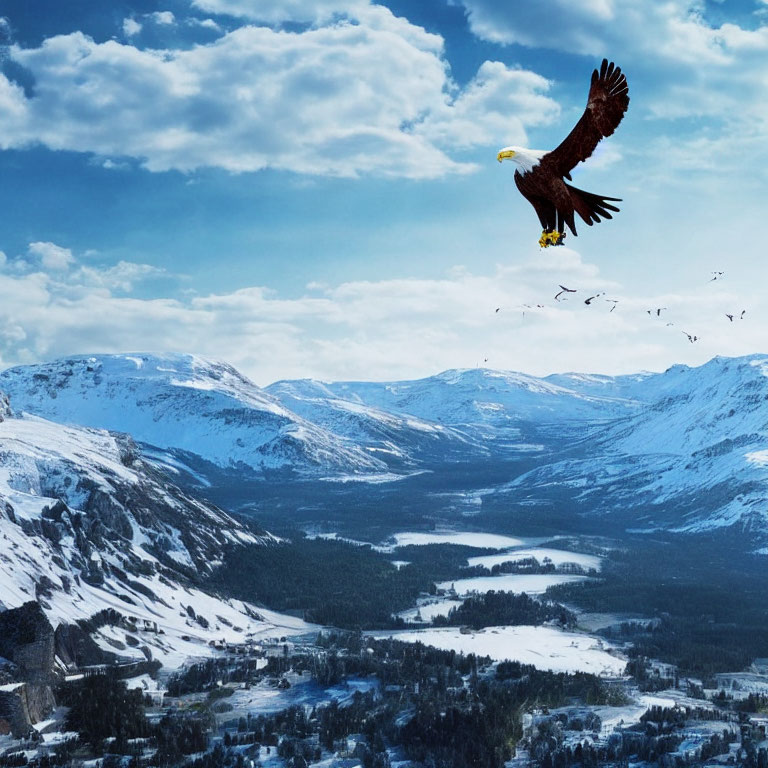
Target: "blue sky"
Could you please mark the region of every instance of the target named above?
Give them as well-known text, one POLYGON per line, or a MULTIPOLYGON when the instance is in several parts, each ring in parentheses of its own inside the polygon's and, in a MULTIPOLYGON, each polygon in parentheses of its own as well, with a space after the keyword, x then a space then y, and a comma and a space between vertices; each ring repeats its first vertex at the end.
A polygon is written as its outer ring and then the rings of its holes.
POLYGON ((284 377, 403 379, 476 364, 543 374, 564 369, 619 373, 766 350, 766 266, 762 224, 768 196, 768 4, 763 0, 728 1, 566 0, 399 0, 383 5, 363 0, 82 0, 70 4, 5 0, 0 5, 0 211, 0 367, 82 352, 187 351, 227 359, 263 384, 284 377), (624 199, 616 219, 580 231, 564 248, 539 251, 536 214, 514 188, 512 164, 496 164, 496 150, 507 144, 553 149, 583 112, 590 72, 603 56, 616 60, 629 77, 631 104, 622 125, 574 175, 575 185, 624 199), (580 289, 567 303, 551 300, 560 282, 580 289), (580 298, 602 291, 620 303, 585 306, 580 298), (656 321, 646 311, 668 307, 656 321), (690 345, 683 330, 701 338, 690 345))

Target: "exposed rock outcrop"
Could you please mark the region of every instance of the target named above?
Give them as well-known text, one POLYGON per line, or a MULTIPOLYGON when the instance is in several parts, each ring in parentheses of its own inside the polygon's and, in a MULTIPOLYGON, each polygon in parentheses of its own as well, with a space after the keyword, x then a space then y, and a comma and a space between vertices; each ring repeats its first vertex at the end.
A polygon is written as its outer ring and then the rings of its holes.
POLYGON ((53 687, 55 683, 54 662, 55 641, 53 628, 38 602, 30 601, 19 607, 0 613, 0 656, 12 661, 18 669, 21 680, 25 685, 9 692, 13 694, 5 706, 12 711, 11 722, 19 722, 19 710, 33 724, 45 718, 55 706, 53 687))
POLYGON ((6 418, 12 416, 11 412, 9 400, 7 396, 4 393, 0 392, 0 423, 6 418))

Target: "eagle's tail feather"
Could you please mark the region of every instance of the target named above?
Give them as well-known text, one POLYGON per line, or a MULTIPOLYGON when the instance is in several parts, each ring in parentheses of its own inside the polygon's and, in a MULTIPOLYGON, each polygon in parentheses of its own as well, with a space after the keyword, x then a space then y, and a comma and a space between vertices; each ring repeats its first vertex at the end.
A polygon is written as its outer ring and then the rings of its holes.
POLYGON ((618 212, 619 208, 606 201, 618 202, 622 199, 598 195, 581 190, 568 184, 566 184, 570 194, 574 209, 589 227, 594 223, 600 222, 601 218, 611 219, 612 215, 608 211, 618 212))

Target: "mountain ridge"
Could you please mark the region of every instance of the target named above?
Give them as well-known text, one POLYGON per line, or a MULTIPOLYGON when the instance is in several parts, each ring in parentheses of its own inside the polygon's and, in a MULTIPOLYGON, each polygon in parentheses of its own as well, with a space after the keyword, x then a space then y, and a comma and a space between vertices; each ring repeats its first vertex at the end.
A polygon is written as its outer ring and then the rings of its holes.
MULTIPOLYGON (((390 482, 426 470, 449 476, 457 466, 470 479, 475 468, 509 465, 509 477, 482 491, 483 499, 495 496, 530 506, 553 495, 566 500, 575 515, 624 514, 629 521, 637 509, 637 528, 652 530, 654 526, 689 532, 750 523, 768 534, 768 414, 768 355, 755 354, 738 358, 717 357, 700 366, 675 365, 660 373, 645 372, 615 377, 592 374, 565 373, 539 378, 519 373, 478 369, 452 369, 424 379, 395 382, 322 382, 310 379, 278 381, 261 391, 231 367, 192 356, 107 356, 71 359, 0 372, 0 390, 9 389, 12 406, 51 417, 67 413, 76 419, 77 408, 129 403, 122 419, 132 424, 136 439, 151 443, 141 431, 147 421, 146 409, 160 416, 170 444, 174 429, 198 436, 207 434, 198 424, 207 414, 199 408, 199 392, 224 392, 232 413, 213 412, 223 433, 219 448, 248 438, 243 426, 248 402, 267 403, 255 418, 260 429, 264 410, 293 416, 291 423, 311 436, 322 435, 324 448, 334 447, 332 463, 308 465, 306 452, 283 453, 281 468, 295 472, 284 481, 307 478, 390 482), (163 388, 150 402, 139 397, 147 380, 160 379, 163 388), (80 378, 87 384, 85 407, 65 391, 81 392, 80 378), (51 368, 70 382, 51 390, 51 368), (515 472, 515 457, 525 457, 528 464, 515 472), (177 421, 168 417, 168 400, 177 421), (90 382, 97 370, 101 382, 90 382)), ((176 472, 187 455, 164 456, 160 450, 159 465, 176 472)), ((236 462, 227 482, 238 483, 242 479, 236 462)))

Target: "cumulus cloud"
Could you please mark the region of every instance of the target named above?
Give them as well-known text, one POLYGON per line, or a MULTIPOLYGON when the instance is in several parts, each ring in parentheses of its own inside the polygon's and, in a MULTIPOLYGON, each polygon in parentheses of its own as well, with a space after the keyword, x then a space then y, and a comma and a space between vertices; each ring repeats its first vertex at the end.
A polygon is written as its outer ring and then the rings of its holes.
POLYGON ((490 61, 482 65, 476 77, 462 90, 451 80, 441 37, 409 23, 382 7, 364 5, 356 13, 356 17, 295 32, 254 25, 239 27, 211 43, 184 50, 144 50, 112 40, 100 44, 79 32, 47 39, 37 48, 11 47, 12 58, 34 78, 34 96, 27 96, 19 85, 0 75, 0 148, 17 148, 40 142, 51 149, 88 152, 107 157, 131 156, 151 171, 190 170, 214 166, 235 172, 254 171, 269 167, 301 173, 348 177, 366 173, 413 178, 431 178, 472 169, 453 150, 491 143, 525 143, 525 128, 555 118, 558 106, 545 94, 549 83, 535 74, 490 61))
POLYGON ((68 268, 74 261, 71 250, 57 245, 51 242, 43 242, 39 241, 30 243, 28 249, 28 256, 30 260, 39 262, 45 270, 54 271, 59 271, 68 268))
MULTIPOLYGON (((122 261, 110 266, 101 266, 81 263, 73 254, 71 250, 49 241, 37 241, 29 244, 26 253, 9 263, 5 254, 0 250, 0 271, 7 265, 11 267, 12 281, 43 286, 60 297, 69 299, 91 295, 95 292, 107 296, 115 292, 129 293, 137 285, 148 280, 168 276, 165 270, 151 265, 122 261)), ((97 252, 86 251, 84 257, 95 257, 97 252)))
POLYGON ((256 3, 251 0, 193 0, 192 5, 201 10, 216 14, 227 15, 252 21, 276 24, 287 22, 314 22, 331 18, 338 15, 361 13, 368 5, 368 0, 260 0, 256 3))
POLYGON ((444 146, 471 147, 484 144, 492 146, 513 135, 522 137, 526 136, 526 127, 554 122, 559 117, 559 105, 546 95, 551 82, 531 71, 511 68, 498 61, 486 61, 481 65, 475 78, 450 102, 446 102, 431 112, 417 128, 417 132, 444 146), (477 115, 484 115, 483 121, 478 121, 477 115))
POLYGON ((137 21, 133 18, 128 18, 128 17, 123 20, 122 27, 123 32, 126 37, 131 37, 141 32, 142 28, 142 24, 137 21))
POLYGON ((526 5, 523 12, 519 2, 498 3, 493 0, 453 0, 466 8, 471 29, 478 37, 498 43, 552 49, 599 58, 607 55, 619 61, 629 74, 653 75, 653 90, 646 95, 645 102, 654 116, 667 118, 712 116, 725 118, 768 119, 768 82, 764 75, 764 64, 768 49, 768 25, 745 28, 733 23, 714 25, 706 18, 704 5, 698 0, 669 0, 660 4, 643 0, 593 0, 575 3, 564 0, 544 0, 526 5))
POLYGON ((78 268, 56 278, 37 272, 0 275, 0 361, 5 365, 91 351, 108 352, 142 349, 150 352, 187 351, 228 360, 261 384, 287 377, 387 379, 419 377, 448 368, 480 365, 543 374, 560 369, 624 374, 642 368, 661 369, 675 362, 699 363, 716 354, 745 354, 761 348, 767 306, 761 295, 743 296, 715 283, 656 295, 633 295, 569 248, 559 248, 510 264, 501 264, 485 275, 459 266, 440 278, 355 281, 332 285, 314 284, 307 294, 289 300, 261 285, 224 293, 144 299, 114 295, 111 287, 152 273, 143 265, 118 265, 98 276, 78 268), (552 300, 560 282, 579 290, 560 303, 552 300), (749 309, 744 321, 729 323, 723 313, 749 309), (647 315, 647 308, 668 307, 660 319, 647 315), (587 307, 582 300, 598 291, 606 294, 587 307), (690 345, 682 331, 696 333, 702 341, 690 345), (605 298, 620 300, 614 313, 605 298))
POLYGON ((115 291, 130 292, 139 283, 152 278, 156 278, 166 275, 165 270, 150 265, 124 261, 120 261, 115 266, 98 268, 87 266, 81 266, 76 270, 71 279, 72 283, 115 291))
POLYGON ((172 25, 176 23, 175 15, 170 11, 156 11, 148 15, 156 24, 163 25, 172 25))

